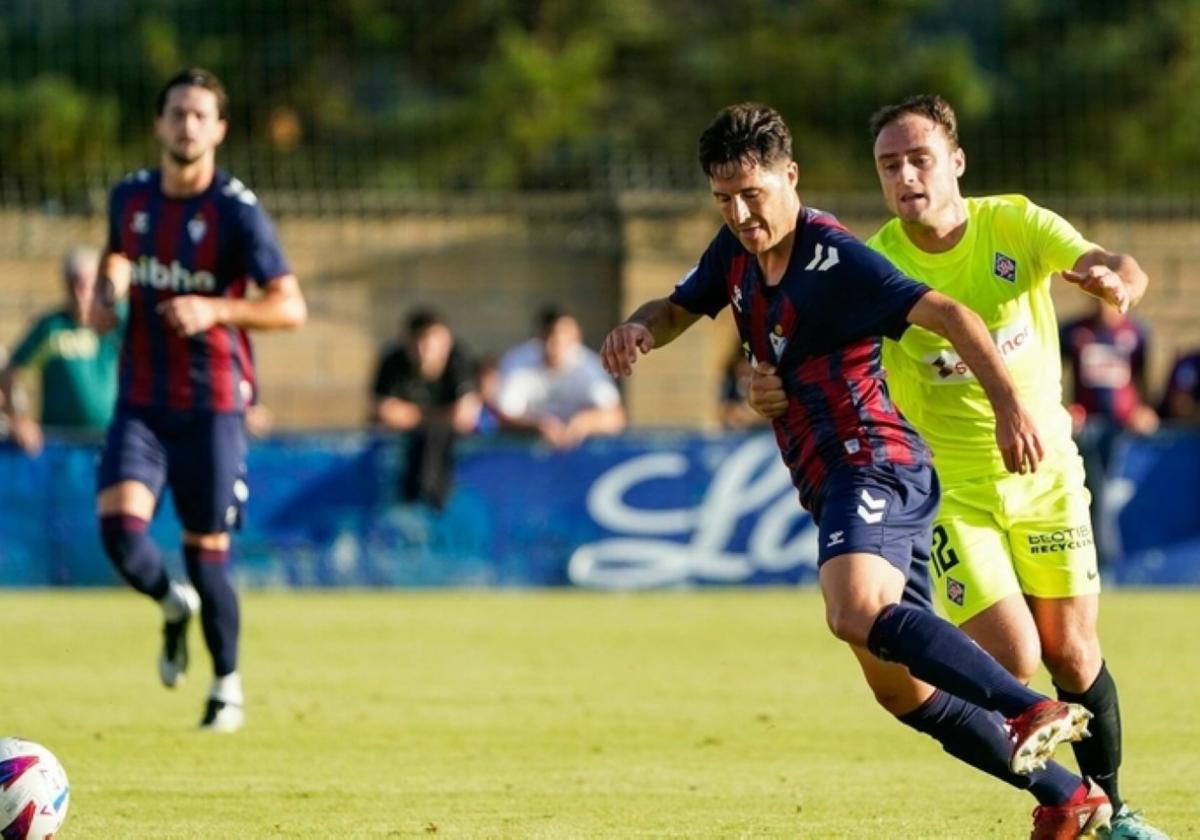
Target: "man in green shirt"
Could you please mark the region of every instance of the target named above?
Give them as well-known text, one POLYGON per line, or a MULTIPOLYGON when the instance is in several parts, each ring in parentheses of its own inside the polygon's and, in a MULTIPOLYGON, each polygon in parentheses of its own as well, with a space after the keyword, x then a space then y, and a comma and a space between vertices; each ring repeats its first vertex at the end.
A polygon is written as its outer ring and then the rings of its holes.
POLYGON ((96 286, 98 255, 94 250, 80 249, 68 252, 63 261, 63 275, 67 297, 65 305, 40 317, 21 340, 0 376, 0 392, 12 439, 31 456, 42 449, 43 427, 101 433, 111 420, 115 400, 119 334, 114 332, 99 336, 87 323, 96 286), (40 376, 41 409, 39 422, 30 415, 24 387, 26 378, 33 372, 40 376))

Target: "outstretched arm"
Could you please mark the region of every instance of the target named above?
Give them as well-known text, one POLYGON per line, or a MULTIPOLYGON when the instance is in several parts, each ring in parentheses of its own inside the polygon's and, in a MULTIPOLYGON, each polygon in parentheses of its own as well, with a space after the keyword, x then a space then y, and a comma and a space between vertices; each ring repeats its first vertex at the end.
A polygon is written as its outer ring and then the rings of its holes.
POLYGON ((1077 286, 1086 293, 1103 300, 1123 313, 1139 302, 1145 293, 1148 283, 1148 276, 1132 256, 1096 248, 1082 255, 1070 270, 1060 272, 1063 279, 1077 286))
POLYGON ((648 301, 608 334, 601 347, 600 354, 604 368, 612 376, 630 376, 639 353, 646 354, 652 349, 668 344, 689 328, 701 316, 690 312, 665 298, 648 301))
POLYGON ((938 292, 930 291, 920 298, 908 313, 908 321, 946 338, 975 375, 983 388, 995 412, 997 443, 1007 470, 1016 473, 1034 472, 1045 454, 1036 425, 1021 404, 1016 389, 982 320, 976 313, 938 292))

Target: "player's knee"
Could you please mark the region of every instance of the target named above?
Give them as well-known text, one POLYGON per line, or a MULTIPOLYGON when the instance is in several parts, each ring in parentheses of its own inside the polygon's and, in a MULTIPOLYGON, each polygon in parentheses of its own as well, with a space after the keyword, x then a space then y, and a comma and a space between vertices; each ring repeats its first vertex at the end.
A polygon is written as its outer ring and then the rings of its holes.
POLYGON ((1102 656, 1098 640, 1080 637, 1068 637, 1059 644, 1044 651, 1043 660, 1056 685, 1069 690, 1078 691, 1086 690, 1099 672, 1102 662, 1102 656))
POLYGON ((1042 652, 1040 642, 1034 637, 1019 639, 1002 651, 993 652, 994 657, 1006 670, 1023 683, 1027 684, 1033 679, 1042 663, 1042 652))
POLYGON ((826 606, 826 623, 833 635, 840 640, 855 645, 865 647, 872 626, 879 610, 855 603, 833 603, 826 606))
POLYGON ((119 567, 124 567, 131 559, 135 560, 143 552, 148 539, 147 533, 148 523, 140 518, 123 514, 103 516, 100 522, 101 540, 107 556, 119 567))

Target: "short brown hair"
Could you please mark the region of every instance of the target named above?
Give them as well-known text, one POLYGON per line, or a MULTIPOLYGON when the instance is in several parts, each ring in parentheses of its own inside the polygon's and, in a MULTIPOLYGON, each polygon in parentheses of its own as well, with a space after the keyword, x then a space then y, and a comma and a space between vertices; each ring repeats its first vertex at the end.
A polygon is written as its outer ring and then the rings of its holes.
POLYGON ((158 95, 156 102, 156 115, 163 116, 169 94, 173 88, 181 86, 192 86, 204 88, 214 93, 217 101, 219 119, 227 119, 228 96, 222 83, 212 72, 200 67, 188 67, 178 72, 165 82, 158 95))
POLYGON ((699 138, 698 153, 701 168, 707 176, 714 176, 716 169, 723 169, 733 164, 770 166, 782 160, 792 160, 792 139, 790 131, 780 114, 768 106, 753 102, 746 102, 726 107, 720 111, 699 138))
POLYGON ((878 138, 879 133, 889 124, 909 114, 925 117, 943 129, 952 148, 958 148, 959 144, 957 117, 951 105, 938 94, 918 94, 907 98, 898 103, 884 106, 876 111, 869 120, 869 129, 873 140, 878 138))

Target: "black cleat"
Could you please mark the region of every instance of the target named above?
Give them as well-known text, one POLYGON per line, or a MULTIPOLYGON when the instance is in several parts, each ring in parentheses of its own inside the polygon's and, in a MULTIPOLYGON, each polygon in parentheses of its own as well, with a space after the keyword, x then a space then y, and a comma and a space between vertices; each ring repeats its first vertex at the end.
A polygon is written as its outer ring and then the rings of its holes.
POLYGON ((239 704, 229 703, 211 697, 206 702, 205 711, 199 727, 203 730, 212 732, 231 733, 242 728, 245 716, 243 707, 239 704))
POLYGON ((163 621, 163 644, 158 663, 160 679, 165 687, 174 688, 182 682, 188 666, 187 632, 192 616, 199 610, 200 602, 199 597, 194 588, 186 584, 181 584, 176 591, 182 596, 185 609, 183 616, 173 621, 163 621))

